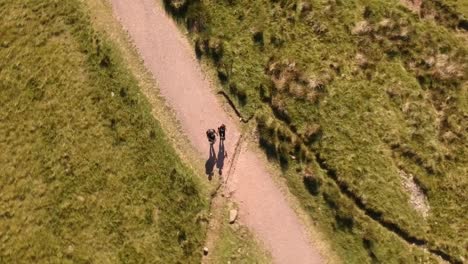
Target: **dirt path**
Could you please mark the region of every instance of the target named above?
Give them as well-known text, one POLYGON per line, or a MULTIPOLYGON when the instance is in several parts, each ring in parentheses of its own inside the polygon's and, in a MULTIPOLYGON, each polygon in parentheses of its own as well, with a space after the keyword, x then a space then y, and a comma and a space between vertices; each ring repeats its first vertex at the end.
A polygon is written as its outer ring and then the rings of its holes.
MULTIPOLYGON (((205 132, 207 128, 216 128, 221 123, 225 123, 228 128, 227 132, 226 151, 231 155, 240 136, 238 124, 225 113, 209 82, 201 71, 190 44, 161 6, 157 4, 155 0, 111 0, 115 16, 120 20, 134 42, 147 68, 151 71, 158 83, 161 94, 175 111, 183 130, 187 132, 187 136, 197 150, 208 160, 209 154, 209 146, 207 142, 205 132)), ((233 199, 239 206, 239 213, 240 221, 253 231, 271 253, 275 263, 318 263, 323 262, 317 251, 310 244, 305 230, 296 214, 289 206, 283 194, 275 184, 262 161, 252 152, 243 147, 238 155, 237 160, 228 183, 229 190, 233 191, 233 199)), ((224 166, 226 172, 230 165, 231 160, 226 160, 224 166)), ((215 151, 219 152, 217 144, 215 151)))

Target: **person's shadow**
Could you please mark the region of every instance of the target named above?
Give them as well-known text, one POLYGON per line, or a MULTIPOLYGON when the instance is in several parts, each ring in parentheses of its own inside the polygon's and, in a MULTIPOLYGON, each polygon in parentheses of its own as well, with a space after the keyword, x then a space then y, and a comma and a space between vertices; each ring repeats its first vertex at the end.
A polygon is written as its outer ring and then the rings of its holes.
POLYGON ((219 171, 219 175, 222 175, 222 171, 224 166, 224 160, 227 156, 227 154, 225 151, 224 144, 224 140, 220 140, 219 147, 218 155, 218 159, 216 165, 216 166, 219 171))
POLYGON ((210 146, 209 157, 205 164, 205 172, 207 175, 209 180, 211 180, 212 179, 214 167, 216 163, 216 154, 214 149, 213 144, 210 143, 210 146))

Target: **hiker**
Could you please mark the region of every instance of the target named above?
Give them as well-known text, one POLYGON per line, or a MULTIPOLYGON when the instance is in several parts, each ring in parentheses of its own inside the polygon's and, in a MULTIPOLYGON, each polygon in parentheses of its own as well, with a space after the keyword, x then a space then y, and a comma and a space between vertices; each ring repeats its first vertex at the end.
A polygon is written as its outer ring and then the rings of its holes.
POLYGON ((218 126, 218 132, 221 140, 225 140, 225 135, 226 127, 223 123, 219 128, 218 126))
POLYGON ((210 144, 214 144, 216 140, 216 131, 213 129, 208 129, 206 132, 207 137, 210 143, 210 144))

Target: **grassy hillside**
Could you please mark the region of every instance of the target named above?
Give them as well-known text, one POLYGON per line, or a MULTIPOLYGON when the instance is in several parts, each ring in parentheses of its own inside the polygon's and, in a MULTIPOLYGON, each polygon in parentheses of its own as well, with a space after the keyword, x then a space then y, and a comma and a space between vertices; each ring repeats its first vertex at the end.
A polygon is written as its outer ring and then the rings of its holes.
POLYGON ((207 202, 193 172, 184 165, 167 142, 158 122, 152 117, 149 106, 133 78, 122 65, 122 61, 109 43, 94 31, 80 0, 61 1, 0 0, 0 244, 0 263, 151 263, 192 263, 200 261, 204 232, 203 224, 207 208, 207 202))
POLYGON ((225 89, 246 119, 252 116, 260 135, 260 144, 271 158, 280 161, 292 190, 302 201, 304 206, 321 225, 340 255, 349 262, 416 262, 434 260, 434 256, 456 263, 468 260, 468 232, 466 225, 468 174, 467 118, 468 114, 468 50, 463 26, 466 10, 462 1, 422 1, 425 12, 418 16, 397 1, 360 0, 346 1, 333 0, 221 1, 168 1, 165 6, 192 32, 197 56, 210 58, 225 89))

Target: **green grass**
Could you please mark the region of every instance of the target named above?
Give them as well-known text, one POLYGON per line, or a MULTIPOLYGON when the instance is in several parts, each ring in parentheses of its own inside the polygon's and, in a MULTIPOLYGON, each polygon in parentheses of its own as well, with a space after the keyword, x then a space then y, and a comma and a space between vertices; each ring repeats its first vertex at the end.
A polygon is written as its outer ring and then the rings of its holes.
POLYGON ((442 2, 453 7, 455 11, 456 11, 462 14, 465 18, 466 19, 468 15, 468 4, 466 1, 456 0, 447 0, 442 2))
MULTIPOLYGON (((421 19, 396 1, 357 0, 351 1, 245 1, 234 1, 189 1, 185 12, 178 12, 177 17, 188 24, 201 57, 211 58, 225 88, 245 116, 256 115, 260 134, 260 143, 270 157, 280 162, 292 190, 321 225, 340 254, 346 262, 415 262, 428 256, 398 237, 382 224, 386 223, 424 242, 429 249, 439 251, 454 263, 468 258, 466 228, 467 173, 468 169, 466 118, 468 111, 467 85, 468 51, 465 40, 459 37, 454 29, 460 17, 438 16, 435 20, 428 18, 421 19), (430 208, 429 215, 426 219, 409 204, 409 194, 403 187, 399 170, 411 173, 428 198, 430 208), (322 184, 314 194, 308 193, 302 179, 306 169, 322 184), (364 215, 372 213, 378 222, 364 215), (299 157, 294 162, 289 155, 299 157), (217 49, 209 44, 216 41, 217 49), (319 168, 328 167, 328 173, 319 168)), ((465 12, 461 6, 451 5, 453 12, 465 12)), ((438 1, 425 1, 427 5, 437 6, 438 1)))
POLYGON ((204 238, 207 203, 203 189, 192 171, 186 167, 168 142, 158 122, 152 117, 149 105, 112 45, 94 31, 81 1, 73 0, 65 1, 1 0, 0 5, 0 153, 0 263, 150 263, 199 263, 204 238))
POLYGON ((221 226, 218 240, 215 243, 215 247, 212 252, 209 253, 213 255, 211 263, 243 263, 247 264, 254 263, 271 263, 271 256, 260 246, 247 228, 236 223, 232 224, 228 224, 229 212, 227 205, 223 209, 223 217, 221 220, 221 226))

